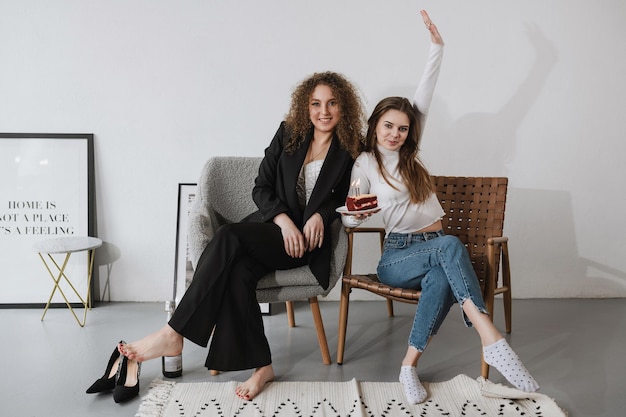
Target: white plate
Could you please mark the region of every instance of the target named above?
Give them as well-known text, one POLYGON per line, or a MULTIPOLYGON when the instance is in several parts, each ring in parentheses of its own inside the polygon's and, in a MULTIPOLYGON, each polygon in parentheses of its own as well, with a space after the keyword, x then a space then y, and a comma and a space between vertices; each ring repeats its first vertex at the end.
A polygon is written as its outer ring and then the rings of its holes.
POLYGON ((364 214, 375 213, 379 211, 380 207, 369 209, 354 211, 349 211, 345 205, 336 209, 336 212, 343 214, 353 215, 364 214))

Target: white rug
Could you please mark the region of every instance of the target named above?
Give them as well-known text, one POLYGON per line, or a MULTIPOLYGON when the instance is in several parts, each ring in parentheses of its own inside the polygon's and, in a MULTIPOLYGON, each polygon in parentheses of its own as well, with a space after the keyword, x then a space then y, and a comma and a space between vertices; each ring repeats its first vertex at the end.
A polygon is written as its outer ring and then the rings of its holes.
POLYGON ((465 375, 459 375, 451 380, 439 383, 423 383, 430 396, 424 403, 416 405, 406 405, 401 383, 381 382, 359 382, 354 379, 346 382, 274 382, 267 385, 260 395, 251 401, 240 400, 234 393, 237 382, 176 383, 171 381, 154 380, 135 417, 200 417, 213 416, 228 417, 232 416, 243 417, 375 417, 418 417, 443 416, 453 417, 462 416, 561 417, 566 415, 551 398, 539 393, 527 393, 499 384, 494 384, 481 378, 475 380, 465 375))

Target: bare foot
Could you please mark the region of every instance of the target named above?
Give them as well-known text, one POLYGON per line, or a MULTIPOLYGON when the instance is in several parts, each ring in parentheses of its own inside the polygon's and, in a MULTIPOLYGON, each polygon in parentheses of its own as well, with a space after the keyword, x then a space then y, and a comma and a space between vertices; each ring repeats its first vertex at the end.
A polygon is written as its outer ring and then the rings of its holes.
POLYGON ((236 389, 236 395, 241 398, 247 400, 251 400, 259 394, 267 383, 274 379, 274 374, 272 365, 268 365, 256 369, 248 380, 241 384, 236 389))
POLYGON ((122 354, 135 361, 142 362, 162 356, 175 356, 181 353, 183 349, 183 337, 172 329, 169 325, 166 325, 158 331, 147 336, 138 341, 128 344, 119 344, 118 349, 122 354))

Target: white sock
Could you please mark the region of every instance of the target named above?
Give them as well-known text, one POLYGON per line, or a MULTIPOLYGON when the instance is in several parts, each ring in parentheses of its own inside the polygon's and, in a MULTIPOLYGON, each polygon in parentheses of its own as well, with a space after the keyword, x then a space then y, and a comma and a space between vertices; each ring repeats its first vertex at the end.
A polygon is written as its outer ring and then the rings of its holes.
POLYGON ((522 363, 520 359, 510 346, 507 341, 503 338, 488 346, 483 347, 483 353, 485 362, 494 367, 513 385, 517 388, 526 392, 536 392, 540 387, 522 363))
POLYGON ((417 374, 416 367, 410 366, 402 366, 399 377, 399 381, 403 384, 405 395, 409 404, 414 405, 423 402, 427 397, 427 392, 421 383, 417 374))

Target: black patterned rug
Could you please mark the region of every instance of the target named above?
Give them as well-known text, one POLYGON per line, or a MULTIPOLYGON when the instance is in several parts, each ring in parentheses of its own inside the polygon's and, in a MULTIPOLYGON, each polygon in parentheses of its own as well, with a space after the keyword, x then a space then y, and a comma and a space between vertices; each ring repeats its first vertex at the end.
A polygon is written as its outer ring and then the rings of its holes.
POLYGON ((429 394, 427 401, 417 405, 406 404, 401 384, 388 382, 359 382, 354 379, 346 382, 272 382, 252 401, 241 400, 234 393, 238 382, 177 383, 170 381, 154 380, 135 417, 203 417, 207 416, 236 417, 371 417, 450 416, 561 417, 567 415, 551 398, 539 393, 527 393, 480 378, 475 380, 465 375, 460 375, 448 381, 436 383, 423 382, 429 394))

